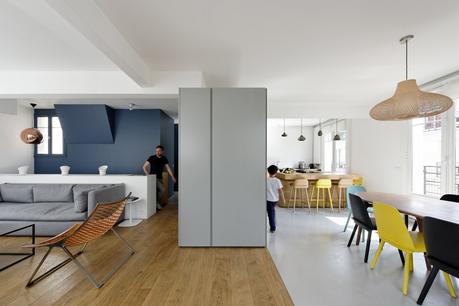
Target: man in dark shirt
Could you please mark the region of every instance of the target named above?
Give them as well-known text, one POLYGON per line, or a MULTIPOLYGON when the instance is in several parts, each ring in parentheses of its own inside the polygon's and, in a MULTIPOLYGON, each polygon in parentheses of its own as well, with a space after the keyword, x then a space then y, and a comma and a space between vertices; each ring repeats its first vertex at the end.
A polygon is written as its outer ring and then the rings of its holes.
POLYGON ((145 162, 143 166, 143 170, 145 175, 154 174, 156 175, 157 181, 156 185, 157 191, 157 208, 159 211, 162 207, 160 201, 162 195, 164 191, 164 187, 162 183, 162 175, 164 167, 171 177, 174 183, 176 183, 176 179, 169 165, 167 157, 163 156, 164 152, 164 147, 161 145, 157 145, 155 151, 155 155, 149 157, 145 162))

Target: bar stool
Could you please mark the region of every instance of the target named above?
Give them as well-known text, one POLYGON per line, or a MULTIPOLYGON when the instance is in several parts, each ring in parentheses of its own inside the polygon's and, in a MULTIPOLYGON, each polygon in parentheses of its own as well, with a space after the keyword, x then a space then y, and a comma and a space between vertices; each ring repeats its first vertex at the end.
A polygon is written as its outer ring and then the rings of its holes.
MULTIPOLYGON (((344 200, 344 203, 347 203, 347 205, 351 205, 346 201, 346 197, 343 198, 342 196, 342 192, 344 191, 344 195, 346 195, 346 192, 347 188, 353 185, 353 179, 340 179, 339 184, 338 182, 338 186, 339 200, 338 201, 339 213, 341 208, 341 204, 344 200)), ((344 207, 346 207, 345 205, 344 207)))
POLYGON ((293 187, 294 193, 293 212, 295 213, 297 195, 297 191, 299 192, 300 204, 303 199, 303 194, 306 194, 307 204, 308 204, 309 212, 311 212, 309 196, 308 191, 309 184, 308 179, 296 179, 294 182, 293 187))
POLYGON ((332 211, 333 211, 333 205, 331 193, 332 183, 331 179, 318 179, 311 193, 311 198, 314 193, 314 189, 315 191, 317 188, 316 201, 316 208, 318 213, 318 209, 320 198, 320 191, 322 191, 322 198, 323 208, 325 208, 325 201, 326 203, 325 194, 325 190, 327 190, 332 211))
POLYGON ((358 186, 363 186, 363 177, 359 176, 360 177, 356 177, 352 179, 353 183, 353 185, 358 186))

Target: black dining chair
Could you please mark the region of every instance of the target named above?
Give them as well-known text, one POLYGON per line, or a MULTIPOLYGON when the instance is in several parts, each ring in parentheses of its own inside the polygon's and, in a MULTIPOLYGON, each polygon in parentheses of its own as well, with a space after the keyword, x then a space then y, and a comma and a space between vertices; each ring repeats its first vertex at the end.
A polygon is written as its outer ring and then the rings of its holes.
MULTIPOLYGON (((453 194, 445 194, 441 196, 440 200, 448 201, 453 202, 459 203, 459 195, 453 194)), ((417 221, 415 221, 412 228, 412 231, 414 231, 416 230, 418 225, 417 221)))
POLYGON ((456 294, 449 275, 459 277, 459 224, 454 223, 430 217, 425 217, 423 221, 424 229, 423 227, 428 260, 433 266, 417 301, 417 304, 422 305, 423 302, 436 276, 440 270, 442 271, 449 289, 451 296, 455 298, 456 294))
POLYGON ((373 230, 376 230, 376 224, 374 219, 370 218, 367 209, 370 206, 364 202, 359 196, 350 193, 349 196, 350 204, 352 212, 352 217, 355 224, 351 236, 347 245, 348 248, 352 243, 354 236, 356 232, 359 227, 363 230, 367 230, 368 234, 365 253, 364 262, 367 263, 368 259, 369 250, 371 242, 371 235, 373 230))

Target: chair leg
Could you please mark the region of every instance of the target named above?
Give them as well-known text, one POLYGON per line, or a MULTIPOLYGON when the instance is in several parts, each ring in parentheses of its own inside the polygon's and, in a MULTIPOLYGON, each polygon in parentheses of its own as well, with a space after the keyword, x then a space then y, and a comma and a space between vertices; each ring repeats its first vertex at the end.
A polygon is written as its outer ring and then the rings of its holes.
POLYGON ((332 197, 330 190, 331 189, 327 189, 328 191, 328 195, 330 200, 330 204, 332 212, 334 211, 332 197))
POLYGON ((398 251, 402 264, 403 267, 405 264, 405 259, 403 253, 399 248, 398 251))
POLYGON ((413 272, 414 267, 413 262, 413 254, 411 254, 410 259, 410 272, 413 272))
POLYGON ((413 228, 412 226, 412 231, 416 231, 418 225, 416 220, 415 222, 414 220, 413 228))
POLYGON ((410 259, 412 255, 411 253, 406 253, 406 256, 407 260, 405 261, 404 270, 404 275, 402 291, 404 295, 407 295, 408 293, 408 289, 410 270, 410 259))
POLYGON ((349 211, 347 219, 345 226, 343 230, 343 232, 346 232, 350 219, 352 215, 353 214, 349 211))
POLYGON ((295 187, 294 192, 294 196, 293 209, 293 213, 295 213, 296 203, 297 190, 295 187))
POLYGON ((456 293, 453 285, 449 274, 443 271, 443 274, 449 290, 450 292, 451 297, 456 298, 456 293))
POLYGON ((360 243, 362 231, 362 229, 360 226, 358 229, 356 241, 356 242, 357 247, 360 243))
POLYGON ((439 270, 439 268, 435 266, 434 266, 430 272, 422 290, 418 298, 417 303, 417 304, 422 305, 423 302, 426 296, 429 291, 434 280, 439 270))
POLYGON ((311 209, 309 195, 307 189, 305 190, 307 202, 309 211, 309 213, 311 213, 311 209))
MULTIPOLYGON (((319 210, 318 211, 319 203, 319 199, 320 191, 318 188, 316 191, 316 206, 317 214, 319 210)), ((316 187, 314 187, 313 192, 315 188, 316 187)))
POLYGON ((369 248, 370 250, 371 239, 372 231, 368 231, 368 235, 367 239, 366 248, 365 252, 364 263, 367 263, 368 262, 369 248))
MULTIPOLYGON (((54 266, 36 278, 34 280, 34 276, 35 276, 53 248, 54 247, 50 247, 45 255, 37 267, 34 271, 27 284, 26 283, 26 287, 30 287, 42 280, 67 264, 71 261, 71 259, 67 259, 54 266)), ((87 243, 85 243, 81 249, 81 250, 77 252, 74 256, 76 257, 83 253, 87 245, 87 243)))
POLYGON ((375 266, 383 249, 385 242, 381 240, 379 244, 378 248, 374 257, 370 265, 370 267, 372 270, 375 266))
POLYGON ((359 225, 355 224, 354 228, 351 234, 350 238, 348 242, 347 247, 351 247, 349 246, 351 245, 356 231, 358 227, 358 226, 359 225))
POLYGON ((71 259, 86 276, 91 283, 97 288, 101 288, 112 275, 121 268, 121 267, 135 252, 134 250, 125 239, 124 239, 112 228, 111 230, 119 240, 121 240, 129 250, 129 253, 122 259, 118 262, 116 266, 103 277, 100 282, 97 282, 93 275, 79 262, 76 258, 66 247, 61 247, 67 254, 71 259))
POLYGON ((339 191, 338 192, 339 196, 338 203, 338 210, 340 213, 341 209, 341 199, 342 201, 341 196, 342 192, 342 188, 339 188, 338 186, 339 191))

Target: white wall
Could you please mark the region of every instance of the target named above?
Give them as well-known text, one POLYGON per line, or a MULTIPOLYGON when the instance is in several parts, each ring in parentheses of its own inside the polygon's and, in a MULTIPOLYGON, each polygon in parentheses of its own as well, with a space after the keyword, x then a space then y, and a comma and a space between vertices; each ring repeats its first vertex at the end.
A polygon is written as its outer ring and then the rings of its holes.
POLYGON ((19 138, 20 132, 24 129, 32 126, 33 114, 30 107, 18 106, 17 114, 10 114, 0 113, 0 173, 17 173, 17 167, 24 165, 29 165, 29 173, 33 172, 33 162, 34 146, 23 143, 19 138))
POLYGON ((375 191, 397 193, 408 193, 410 176, 409 157, 409 134, 410 121, 392 122, 382 122, 369 119, 353 119, 348 121, 349 125, 350 146, 351 172, 362 175, 364 179, 365 188, 370 191, 375 191))
POLYGON ((268 165, 275 164, 278 162, 280 168, 288 167, 297 168, 299 161, 305 161, 307 166, 312 163, 313 155, 313 127, 303 127, 303 134, 306 139, 303 143, 297 140, 300 135, 300 126, 286 126, 287 137, 281 137, 283 130, 283 126, 278 124, 273 123, 268 120, 267 133, 267 161, 268 165))

